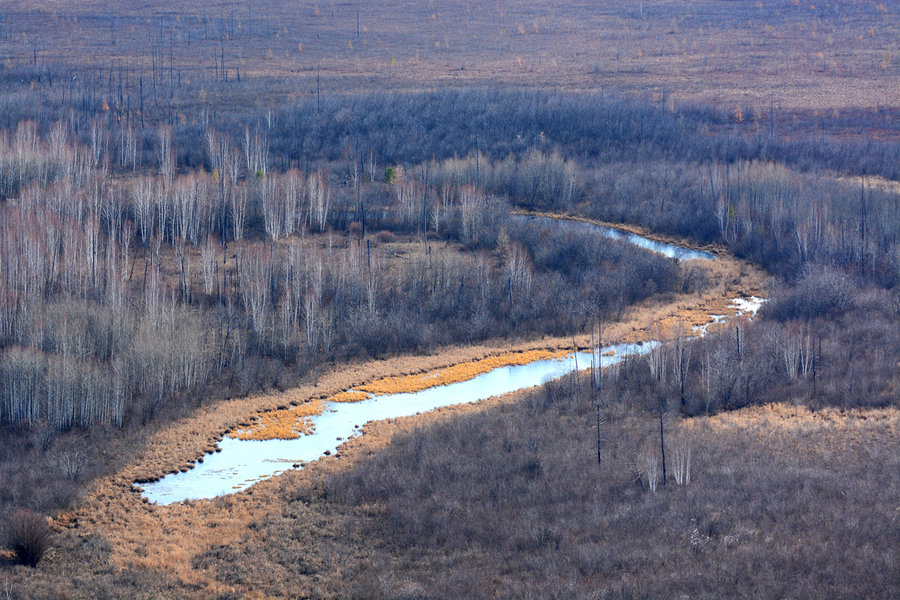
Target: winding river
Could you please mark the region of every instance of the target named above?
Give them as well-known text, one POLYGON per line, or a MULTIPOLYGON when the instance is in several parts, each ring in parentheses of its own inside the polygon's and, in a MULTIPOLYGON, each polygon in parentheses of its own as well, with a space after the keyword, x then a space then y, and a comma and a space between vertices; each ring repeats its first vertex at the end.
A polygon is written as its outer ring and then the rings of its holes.
MULTIPOLYGON (((581 352, 559 359, 540 360, 525 365, 501 367, 465 381, 434 387, 417 392, 376 396, 360 402, 330 402, 323 413, 313 418, 314 432, 296 439, 255 441, 226 438, 219 443, 219 452, 207 456, 191 470, 166 476, 158 481, 141 485, 143 497, 156 504, 170 504, 193 499, 208 499, 242 490, 263 479, 271 477, 332 452, 346 439, 360 434, 362 425, 370 421, 409 416, 447 406, 474 402, 491 397, 532 387, 562 376, 579 368, 589 368, 593 355, 589 352, 581 352)), ((539 226, 557 226, 579 231, 586 231, 625 241, 664 255, 684 260, 712 260, 714 255, 648 239, 636 234, 585 222, 526 215, 527 220, 539 226)), ((608 366, 621 361, 627 356, 648 353, 658 342, 621 344, 601 349, 601 366, 608 366)), ((742 307, 748 312, 754 312, 759 304, 742 307)))
MULTIPOLYGON (((189 499, 211 498, 245 489, 257 481, 276 475, 300 463, 316 460, 328 452, 334 452, 343 440, 359 434, 361 426, 370 421, 410 416, 443 407, 472 402, 539 385, 574 371, 576 367, 585 368, 591 364, 591 352, 580 352, 561 359, 540 360, 524 365, 497 368, 469 380, 426 389, 419 392, 384 395, 358 402, 334 402, 327 405, 324 413, 312 418, 315 428, 312 434, 289 440, 244 440, 225 438, 219 445, 221 452, 206 456, 204 462, 185 472, 170 475, 154 483, 143 485, 143 496, 159 504, 169 504, 189 499)), ((614 345, 604 349, 600 364, 607 366, 623 360, 624 356, 647 353, 656 343, 614 345)))

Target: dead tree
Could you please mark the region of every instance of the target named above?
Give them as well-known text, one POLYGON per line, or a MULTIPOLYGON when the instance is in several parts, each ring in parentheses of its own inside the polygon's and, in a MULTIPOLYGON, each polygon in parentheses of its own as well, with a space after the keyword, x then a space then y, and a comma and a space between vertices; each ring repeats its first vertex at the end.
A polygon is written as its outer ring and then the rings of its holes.
POLYGON ((657 401, 658 409, 660 441, 660 450, 662 465, 663 486, 665 486, 667 474, 665 444, 664 421, 666 410, 666 400, 664 395, 660 394, 657 401))
POLYGON ((598 464, 602 464, 602 454, 603 448, 606 442, 605 430, 606 420, 601 414, 601 406, 599 400, 596 406, 597 412, 597 452, 598 464))

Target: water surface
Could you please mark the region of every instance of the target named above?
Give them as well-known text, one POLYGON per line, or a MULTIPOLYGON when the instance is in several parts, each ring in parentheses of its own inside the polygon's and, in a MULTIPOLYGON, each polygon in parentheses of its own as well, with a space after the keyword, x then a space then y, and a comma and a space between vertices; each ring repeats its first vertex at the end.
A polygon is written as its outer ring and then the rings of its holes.
POLYGON ((648 250, 659 253, 671 258, 677 258, 683 260, 712 260, 716 257, 708 252, 687 248, 673 244, 652 240, 637 234, 610 227, 577 220, 538 216, 526 216, 521 217, 529 222, 539 226, 545 226, 560 227, 570 231, 579 232, 595 233, 611 239, 624 241, 648 250))
MULTIPOLYGON (((501 367, 480 375, 470 380, 427 389, 419 392, 385 395, 354 403, 329 403, 324 413, 312 418, 315 428, 313 434, 290 440, 241 440, 226 438, 219 444, 221 451, 207 456, 191 470, 166 476, 157 482, 142 485, 142 495, 157 504, 169 504, 185 500, 211 498, 245 489, 258 481, 281 473, 299 463, 316 460, 329 451, 334 452, 343 440, 359 434, 359 427, 370 421, 409 416, 447 406, 468 403, 542 384, 571 372, 576 368, 585 369, 591 366, 591 352, 580 352, 561 359, 540 360, 524 365, 501 367)), ((644 354, 658 344, 649 342, 641 344, 621 344, 604 348, 603 353, 614 352, 611 356, 601 356, 602 367, 619 362, 627 355, 644 354)))

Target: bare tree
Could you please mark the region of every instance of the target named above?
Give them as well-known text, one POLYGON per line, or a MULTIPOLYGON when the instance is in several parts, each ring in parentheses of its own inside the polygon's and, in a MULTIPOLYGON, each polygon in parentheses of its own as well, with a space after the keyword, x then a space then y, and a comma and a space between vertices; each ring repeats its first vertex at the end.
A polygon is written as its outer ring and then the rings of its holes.
POLYGON ((131 192, 131 203, 132 215, 141 237, 142 245, 146 248, 149 238, 151 237, 153 225, 153 215, 154 199, 157 193, 155 186, 155 180, 150 177, 141 177, 133 184, 131 192))
POLYGON ((675 374, 677 378, 679 389, 680 408, 683 413, 687 410, 686 389, 686 384, 689 373, 691 361, 691 346, 688 342, 686 325, 680 320, 676 326, 675 337, 675 343, 673 355, 674 367, 675 374))
POLYGON ((674 443, 673 454, 672 460, 674 473, 674 478, 677 485, 689 485, 691 477, 692 446, 689 438, 684 433, 678 437, 674 443))
POLYGON ((303 189, 304 185, 300 174, 295 170, 289 170, 281 180, 283 188, 284 199, 283 206, 283 227, 285 235, 290 236, 301 226, 302 220, 300 212, 302 204, 303 189))
POLYGON ((664 344, 659 344, 647 353, 646 357, 652 378, 659 382, 666 383, 668 371, 667 369, 668 361, 667 361, 668 347, 664 344))
POLYGON ((659 458, 656 452, 651 447, 646 447, 639 454, 637 460, 637 464, 639 472, 643 473, 647 480, 650 492, 655 492, 657 488, 659 476, 659 458))
POLYGON ((201 246, 200 250, 201 254, 201 268, 204 284, 204 292, 208 295, 212 295, 216 274, 216 250, 217 246, 213 241, 211 236, 207 235, 206 240, 201 246))
POLYGON ((463 243, 470 244, 475 241, 482 227, 485 199, 483 195, 478 189, 470 185, 461 187, 459 191, 460 213, 462 230, 461 235, 463 243))
POLYGON ((239 275, 239 291, 246 310, 249 314, 254 332, 258 335, 263 335, 266 329, 270 307, 270 298, 272 271, 273 267, 272 256, 269 250, 263 246, 255 245, 239 251, 240 270, 239 275))
POLYGON ((281 187, 273 185, 273 178, 266 176, 262 176, 257 179, 256 185, 261 211, 263 217, 264 227, 267 237, 272 241, 277 241, 281 236, 284 229, 284 221, 286 216, 285 199, 281 187))
POLYGON ((322 171, 311 173, 307 181, 307 200, 309 208, 316 230, 320 231, 324 231, 327 223, 330 209, 331 193, 325 177, 322 171))
POLYGON ((657 402, 657 407, 659 426, 660 450, 662 469, 662 482, 664 487, 667 482, 667 471, 666 454, 665 433, 664 422, 667 414, 666 405, 666 400, 664 394, 659 394, 657 402))
POLYGON ((171 185, 174 178, 175 171, 174 136, 172 127, 167 125, 161 125, 157 131, 159 140, 158 143, 157 154, 159 167, 167 190, 171 185))
POLYGON ((236 241, 244 237, 244 231, 249 205, 249 195, 246 185, 235 188, 231 188, 232 191, 229 197, 230 203, 230 210, 232 230, 232 238, 236 241))

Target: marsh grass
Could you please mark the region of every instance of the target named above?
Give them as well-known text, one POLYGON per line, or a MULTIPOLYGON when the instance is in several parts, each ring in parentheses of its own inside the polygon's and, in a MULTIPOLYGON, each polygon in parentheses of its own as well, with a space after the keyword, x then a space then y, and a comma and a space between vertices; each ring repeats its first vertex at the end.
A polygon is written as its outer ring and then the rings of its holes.
POLYGON ((314 425, 311 417, 321 414, 325 408, 325 403, 317 398, 290 408, 263 413, 255 418, 255 422, 248 427, 235 429, 228 436, 234 439, 247 440, 294 439, 310 434, 314 431, 314 425))
POLYGON ((523 365, 540 360, 557 359, 565 357, 569 352, 565 350, 533 350, 525 352, 506 353, 427 372, 395 377, 389 377, 359 386, 359 390, 378 395, 405 393, 412 393, 433 387, 466 381, 497 368, 518 365, 523 365))
POLYGON ((312 417, 322 414, 328 402, 357 402, 367 400, 374 396, 403 393, 412 393, 435 387, 468 380, 497 368, 508 366, 529 364, 534 361, 565 357, 569 352, 565 350, 531 350, 526 352, 506 353, 420 373, 382 378, 360 386, 356 389, 340 392, 324 399, 313 399, 289 408, 266 412, 257 416, 249 427, 238 428, 228 434, 231 438, 245 440, 294 439, 314 433, 315 429, 312 417))

